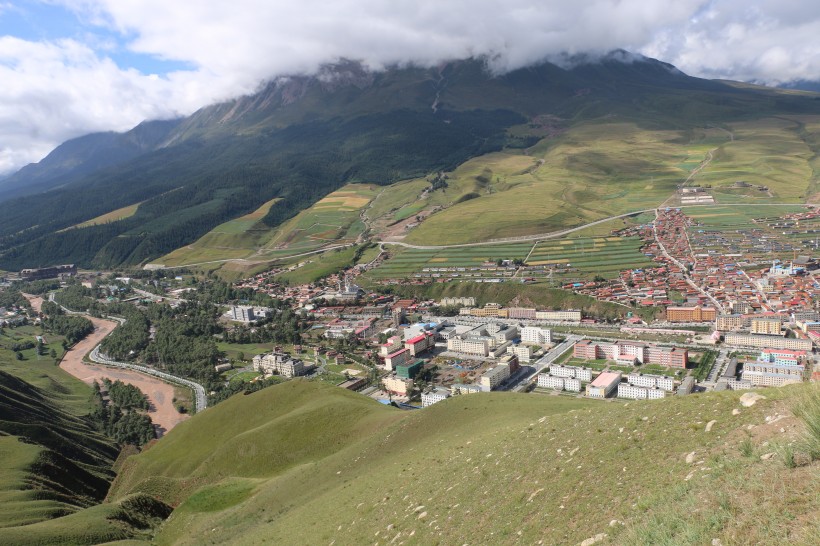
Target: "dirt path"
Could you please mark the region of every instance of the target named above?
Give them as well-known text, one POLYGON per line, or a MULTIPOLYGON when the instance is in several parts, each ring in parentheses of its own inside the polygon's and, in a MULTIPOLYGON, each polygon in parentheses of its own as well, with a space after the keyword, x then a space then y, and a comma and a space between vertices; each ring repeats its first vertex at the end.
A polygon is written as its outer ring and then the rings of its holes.
MULTIPOLYGON (((60 367, 70 374, 88 384, 107 378, 113 381, 118 380, 137 387, 146 395, 149 401, 149 415, 156 426, 159 438, 181 422, 189 418, 188 414, 180 414, 173 405, 174 387, 158 379, 129 370, 107 367, 83 362, 83 358, 117 326, 117 322, 92 317, 88 317, 95 326, 94 332, 78 343, 64 355, 60 367)), ((39 311, 43 302, 42 298, 26 295, 35 310, 39 311)))

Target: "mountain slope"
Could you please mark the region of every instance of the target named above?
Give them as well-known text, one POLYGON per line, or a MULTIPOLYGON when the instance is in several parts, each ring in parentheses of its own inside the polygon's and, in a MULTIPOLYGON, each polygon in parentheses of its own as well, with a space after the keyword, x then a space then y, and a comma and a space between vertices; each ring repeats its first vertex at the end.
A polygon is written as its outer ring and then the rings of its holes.
POLYGON ((26 195, 44 192, 74 182, 91 173, 107 167, 120 164, 159 147, 178 124, 178 120, 145 122, 125 133, 106 132, 87 135, 67 141, 59 146, 38 163, 25 166, 16 173, 0 181, 0 201, 26 195))
POLYGON ((724 544, 773 543, 812 544, 820 535, 815 515, 820 501, 813 492, 820 483, 816 464, 789 469, 779 456, 759 458, 797 440, 802 428, 788 411, 794 397, 810 392, 808 386, 765 391, 765 398, 748 409, 738 404, 739 393, 714 393, 647 402, 593 401, 557 396, 494 394, 456 397, 419 412, 401 412, 336 388, 295 381, 246 396, 237 396, 176 428, 154 448, 129 460, 111 492, 110 500, 145 491, 178 506, 155 540, 161 544, 227 543, 312 543, 358 544, 370 541, 419 544, 515 543, 575 544, 603 532, 616 544, 704 544, 718 537, 724 544))
POLYGON ((11 269, 70 261, 101 267, 144 262, 186 245, 220 224, 249 213, 271 199, 279 199, 262 221, 272 228, 346 183, 386 184, 453 168, 471 158, 506 147, 527 148, 548 135, 533 129, 533 120, 549 115, 566 128, 596 120, 625 119, 641 128, 682 130, 775 114, 820 113, 820 101, 813 95, 731 85, 688 77, 665 63, 616 52, 599 60, 567 59, 567 69, 549 62, 496 77, 487 73, 481 60, 458 61, 430 69, 396 68, 373 74, 350 62, 328 68, 316 77, 297 76, 279 79, 255 95, 206 108, 175 125, 163 141, 163 147, 92 172, 45 194, 0 203, 0 267, 11 269), (114 223, 59 232, 133 203, 142 203, 134 216, 114 223))

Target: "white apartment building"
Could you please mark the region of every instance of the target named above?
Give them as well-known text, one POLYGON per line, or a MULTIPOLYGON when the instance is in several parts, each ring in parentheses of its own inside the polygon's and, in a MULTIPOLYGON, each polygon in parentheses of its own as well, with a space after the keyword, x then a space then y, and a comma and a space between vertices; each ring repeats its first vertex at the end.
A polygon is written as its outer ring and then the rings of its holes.
POLYGON ((268 353, 270 354, 259 355, 255 356, 252 361, 254 371, 266 374, 275 374, 290 378, 304 374, 304 364, 302 360, 291 358, 287 353, 268 353))
POLYGON ((656 388, 669 392, 674 391, 674 378, 666 376, 652 375, 648 375, 637 373, 632 373, 627 376, 627 380, 629 384, 641 387, 656 388))
POLYGON ((482 390, 486 392, 494 389, 510 377, 510 369, 508 365, 500 364, 486 371, 480 378, 479 383, 482 388, 482 390))
POLYGON ((667 391, 655 388, 651 388, 623 383, 619 383, 617 389, 617 397, 622 398, 638 400, 657 399, 665 398, 667 391))
POLYGON ((513 354, 517 356, 520 362, 530 362, 532 357, 532 351, 531 347, 523 345, 519 345, 513 346, 511 345, 506 348, 507 352, 513 354))
POLYGON ((571 366, 553 365, 549 369, 549 374, 557 377, 574 378, 578 379, 581 381, 588 382, 592 380, 592 369, 587 368, 571 366))
POLYGON ((551 344, 551 330, 538 327, 528 326, 521 329, 521 343, 525 344, 540 345, 542 346, 551 344))
POLYGON ((564 390, 574 392, 581 392, 581 383, 578 379, 552 376, 548 374, 539 374, 537 378, 537 383, 538 387, 546 388, 550 388, 558 390, 564 390))
POLYGON ((422 407, 429 407, 429 406, 442 401, 450 397, 450 392, 446 389, 441 388, 437 388, 430 391, 423 392, 421 396, 422 403, 422 407))
POLYGON ((565 311, 559 310, 557 311, 536 311, 536 316, 534 317, 538 320, 553 321, 581 322, 581 311, 577 310, 567 310, 565 311))
POLYGON ((790 338, 775 336, 728 333, 725 336, 725 344, 730 345, 746 347, 781 349, 786 349, 802 351, 812 351, 812 342, 806 339, 790 338))
POLYGON ((447 347, 448 351, 465 354, 475 355, 485 357, 489 354, 490 342, 491 338, 484 336, 480 336, 460 337, 456 336, 447 340, 447 347))

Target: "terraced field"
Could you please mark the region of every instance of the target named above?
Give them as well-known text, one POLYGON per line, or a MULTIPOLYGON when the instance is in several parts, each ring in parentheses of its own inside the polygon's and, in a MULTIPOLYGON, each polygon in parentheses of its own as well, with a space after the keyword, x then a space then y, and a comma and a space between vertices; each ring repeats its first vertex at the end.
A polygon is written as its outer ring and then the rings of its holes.
MULTIPOLYGON (((465 271, 455 272, 461 276, 499 276, 494 272, 480 272, 470 268, 477 268, 485 262, 503 259, 513 260, 518 259, 522 260, 526 257, 533 245, 532 243, 507 244, 454 248, 436 250, 404 249, 398 250, 394 247, 390 250, 396 254, 381 266, 369 274, 375 278, 401 278, 410 277, 422 273, 424 269, 437 268, 463 268, 465 271)), ((439 274, 428 270, 427 275, 439 274)), ((450 276, 450 273, 441 273, 440 276, 450 276)))
POLYGON ((527 265, 562 265, 578 269, 581 274, 599 274, 603 276, 613 276, 622 270, 648 267, 654 265, 650 259, 640 252, 641 242, 638 237, 597 237, 593 238, 580 238, 562 239, 542 241, 537 244, 527 260, 527 265))

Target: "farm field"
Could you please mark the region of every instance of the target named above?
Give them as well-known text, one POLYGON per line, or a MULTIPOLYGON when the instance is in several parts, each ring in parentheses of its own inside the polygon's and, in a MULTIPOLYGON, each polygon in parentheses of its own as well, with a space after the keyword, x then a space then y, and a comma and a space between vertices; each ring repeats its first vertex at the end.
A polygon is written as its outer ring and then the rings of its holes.
POLYGON ((537 244, 527 260, 527 265, 563 265, 578 269, 579 273, 586 274, 598 274, 604 276, 613 275, 624 269, 633 269, 654 266, 653 262, 639 251, 642 243, 638 237, 602 237, 590 238, 582 238, 560 239, 542 241, 537 244))
POLYGON ((118 221, 131 217, 136 213, 138 208, 141 203, 136 203, 107 213, 73 226, 73 228, 81 228, 118 221))
MULTIPOLYGON (((453 206, 431 216, 410 232, 406 241, 421 244, 445 244, 479 241, 495 238, 556 231, 615 214, 657 206, 668 198, 703 158, 708 150, 727 140, 729 136, 713 128, 687 134, 680 131, 646 130, 629 123, 591 123, 574 127, 557 138, 543 140, 527 151, 526 159, 538 161, 523 170, 521 162, 496 163, 481 170, 481 180, 491 180, 476 198, 453 206)), ((463 175, 478 180, 473 168, 463 175)))
POLYGON ((733 230, 741 228, 747 228, 755 226, 752 219, 770 218, 774 219, 786 214, 803 211, 806 207, 784 205, 780 206, 756 206, 752 205, 745 207, 723 207, 719 206, 710 206, 680 207, 684 213, 710 229, 722 229, 733 230))
POLYGON ((224 223, 218 226, 191 245, 178 249, 156 261, 169 266, 176 266, 222 259, 239 258, 247 257, 254 252, 261 236, 270 232, 270 228, 260 224, 260 220, 267 214, 271 206, 280 199, 272 199, 251 213, 224 223))
MULTIPOLYGON (((426 268, 477 268, 487 261, 524 259, 532 247, 534 243, 516 243, 512 244, 487 245, 471 247, 451 248, 437 250, 409 249, 394 247, 388 247, 393 256, 383 264, 368 274, 374 278, 397 278, 410 277, 426 268)), ((493 272, 486 272, 488 276, 498 276, 493 272)), ((478 270, 470 273, 479 274, 478 270)))

